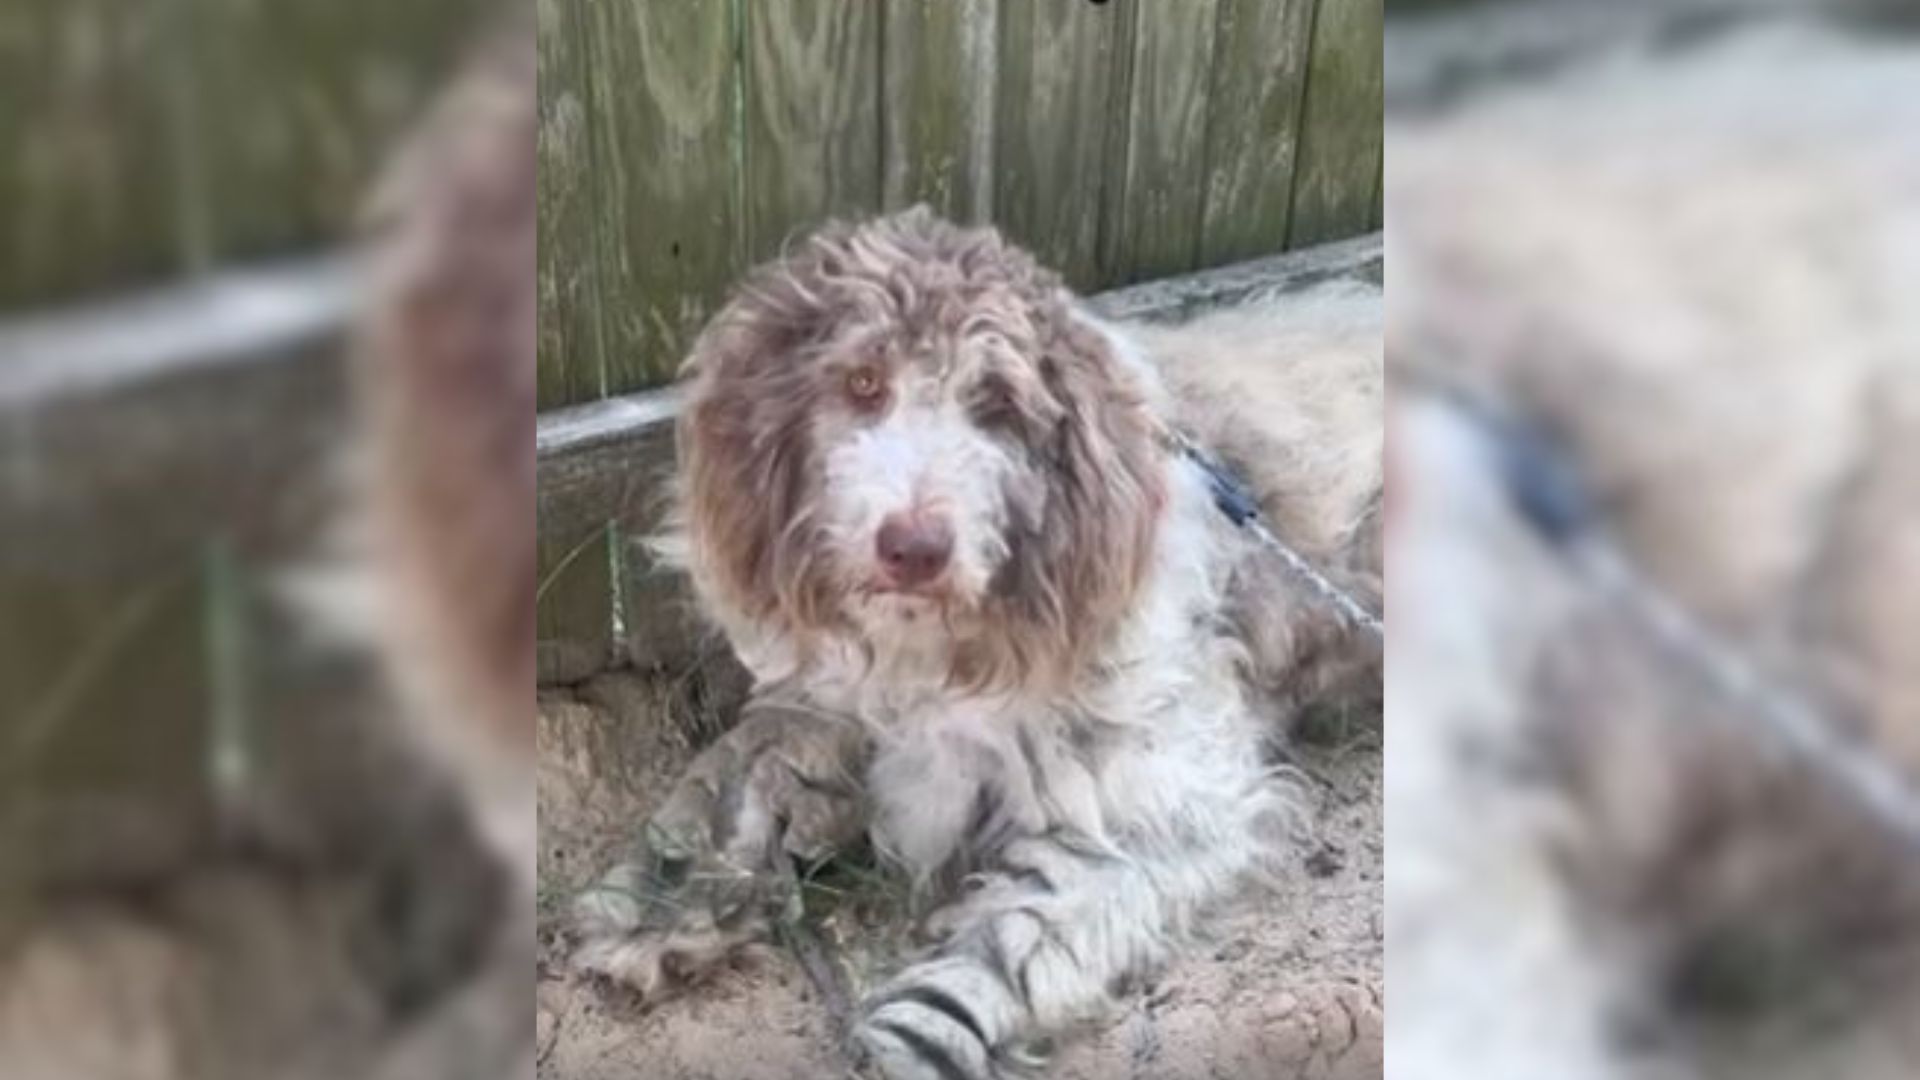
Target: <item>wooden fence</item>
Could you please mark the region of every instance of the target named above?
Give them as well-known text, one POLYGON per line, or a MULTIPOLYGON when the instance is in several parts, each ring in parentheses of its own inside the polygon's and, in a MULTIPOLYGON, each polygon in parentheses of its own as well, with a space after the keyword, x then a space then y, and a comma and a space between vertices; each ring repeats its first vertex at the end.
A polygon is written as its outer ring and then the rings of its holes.
MULTIPOLYGON (((995 223, 1089 292, 1352 236, 1380 227, 1382 2, 1377 0, 541 0, 540 398, 543 409, 604 399, 659 384, 675 370, 690 339, 739 275, 827 216, 859 216, 924 201, 955 220, 995 223)), ((604 664, 623 601, 647 602, 635 583, 622 584, 631 539, 608 506, 600 523, 542 523, 542 679, 569 681, 604 664)))
POLYGON ((923 201, 955 219, 996 222, 1085 291, 1121 285, 1362 233, 1378 226, 1382 16, 1380 0, 1184 0, 1180 2, 1057 0, 541 0, 542 407, 570 404, 653 385, 672 374, 690 337, 739 273, 826 216, 867 214, 923 201))

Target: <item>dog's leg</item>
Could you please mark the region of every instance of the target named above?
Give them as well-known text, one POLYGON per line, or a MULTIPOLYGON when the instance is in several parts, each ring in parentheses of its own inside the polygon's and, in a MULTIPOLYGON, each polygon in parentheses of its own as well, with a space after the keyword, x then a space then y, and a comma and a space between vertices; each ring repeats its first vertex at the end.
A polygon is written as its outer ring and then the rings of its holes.
POLYGON ((1055 835, 1020 839, 1005 850, 1002 869, 986 877, 974 893, 938 916, 949 936, 930 960, 912 966, 874 996, 857 1037, 890 1080, 983 1080, 1016 1071, 1035 1039, 1098 1015, 1118 987, 1150 973, 1163 962, 1172 929, 1191 905, 1242 869, 1230 854, 1195 852, 1192 857, 1130 858, 1055 835))
POLYGON ((738 724, 697 758, 643 830, 634 851, 574 902, 575 969, 625 984, 645 997, 720 960, 732 949, 763 936, 791 889, 793 878, 785 860, 821 861, 862 834, 866 815, 858 778, 868 746, 857 722, 786 701, 760 700, 748 704, 738 724))
POLYGON ((1154 973, 1198 905, 1223 890, 1251 866, 1257 849, 1243 811, 1197 799, 1182 803, 1213 842, 1179 843, 1171 830, 1150 830, 1157 838, 1124 850, 1063 826, 1022 836, 1001 847, 989 870, 970 879, 970 891, 930 920, 940 943, 927 960, 911 966, 871 998, 855 1038, 889 1080, 985 1080, 1017 1073, 1031 1064, 1039 1039, 1100 1015, 1122 988, 1154 973))

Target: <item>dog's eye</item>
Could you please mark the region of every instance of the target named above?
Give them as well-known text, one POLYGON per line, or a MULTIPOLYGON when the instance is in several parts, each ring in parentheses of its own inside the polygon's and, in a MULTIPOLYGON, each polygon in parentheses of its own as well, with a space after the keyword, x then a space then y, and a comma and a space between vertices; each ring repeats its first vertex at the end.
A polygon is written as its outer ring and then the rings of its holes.
POLYGON ((877 369, 868 364, 852 369, 845 377, 844 389, 849 400, 862 407, 870 407, 876 405, 884 396, 886 388, 883 378, 877 369))

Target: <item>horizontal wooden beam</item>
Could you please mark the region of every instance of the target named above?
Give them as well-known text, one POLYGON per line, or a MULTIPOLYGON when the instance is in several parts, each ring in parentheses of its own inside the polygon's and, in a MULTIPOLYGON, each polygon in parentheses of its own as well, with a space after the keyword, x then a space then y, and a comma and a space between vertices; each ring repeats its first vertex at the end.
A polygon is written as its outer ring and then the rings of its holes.
POLYGON ((354 303, 356 276, 349 256, 329 256, 217 274, 101 302, 79 304, 0 321, 0 416, 31 407, 43 408, 83 395, 118 392, 154 380, 185 378, 214 369, 270 361, 316 342, 329 342, 338 336, 354 303))
POLYGON ((0 546, 0 579, 142 578, 199 542, 217 537, 242 555, 304 541, 330 494, 326 488, 347 407, 342 352, 357 277, 345 258, 332 257, 213 277, 120 300, 0 323, 0 520, 7 521, 7 542, 0 546))
POLYGON ((1259 296, 1274 296, 1296 292, 1333 279, 1351 279, 1381 285, 1384 261, 1383 234, 1377 233, 1122 288, 1091 297, 1090 306, 1110 319, 1176 322, 1205 310, 1233 305, 1259 296))

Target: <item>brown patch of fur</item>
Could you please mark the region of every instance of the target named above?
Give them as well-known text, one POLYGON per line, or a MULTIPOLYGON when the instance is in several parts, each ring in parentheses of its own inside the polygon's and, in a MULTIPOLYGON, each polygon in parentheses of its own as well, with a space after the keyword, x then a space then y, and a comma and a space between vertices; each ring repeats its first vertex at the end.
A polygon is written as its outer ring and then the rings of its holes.
POLYGON ((1080 670, 1132 606, 1153 554, 1155 533, 1165 498, 1153 420, 1135 391, 1120 379, 1106 343, 1086 324, 1060 319, 1036 367, 1049 399, 1060 411, 1041 450, 1046 493, 1038 521, 1021 521, 1012 553, 994 586, 988 621, 1010 648, 1032 650, 1031 661, 1065 678, 1080 670))

